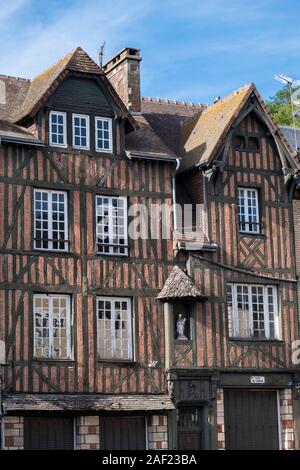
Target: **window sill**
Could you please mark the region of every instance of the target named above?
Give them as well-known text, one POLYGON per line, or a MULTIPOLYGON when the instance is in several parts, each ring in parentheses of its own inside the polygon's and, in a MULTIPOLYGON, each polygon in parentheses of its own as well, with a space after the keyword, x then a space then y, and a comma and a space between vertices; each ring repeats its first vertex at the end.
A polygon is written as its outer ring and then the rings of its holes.
POLYGON ((61 145, 49 143, 49 147, 51 150, 60 149, 58 150, 66 149, 69 147, 65 144, 66 145, 61 145))
POLYGON ((99 149, 95 148, 95 152, 98 154, 112 154, 113 152, 112 148, 111 150, 109 150, 99 149))
POLYGON ((62 250, 46 249, 38 248, 34 248, 31 250, 35 252, 46 253, 53 253, 68 254, 72 254, 72 251, 68 250, 62 250))
POLYGON ((175 345, 179 345, 183 344, 185 345, 189 344, 188 345, 192 344, 193 341, 190 339, 175 339, 174 342, 175 340, 175 345))
POLYGON ((239 232, 239 236, 240 238, 247 237, 257 238, 264 239, 266 238, 266 235, 261 233, 245 232, 239 232))
POLYGON ((102 364, 106 365, 106 366, 111 364, 112 365, 132 366, 133 367, 138 365, 138 363, 136 361, 132 360, 111 359, 97 359, 97 361, 98 365, 102 364))
POLYGON ((119 257, 123 259, 124 258, 128 258, 129 256, 129 254, 125 254, 115 253, 117 254, 109 253, 96 253, 96 256, 99 257, 105 257, 105 258, 109 257, 113 257, 115 259, 117 257, 119 257))
POLYGON ((247 343, 268 343, 284 344, 284 341, 280 339, 266 338, 246 338, 234 337, 230 337, 229 336, 228 341, 232 342, 247 343))
POLYGON ((33 358, 32 361, 38 363, 48 363, 48 362, 52 364, 59 363, 57 364, 65 363, 72 364, 74 365, 76 361, 74 359, 70 359, 66 358, 67 359, 51 358, 33 358))

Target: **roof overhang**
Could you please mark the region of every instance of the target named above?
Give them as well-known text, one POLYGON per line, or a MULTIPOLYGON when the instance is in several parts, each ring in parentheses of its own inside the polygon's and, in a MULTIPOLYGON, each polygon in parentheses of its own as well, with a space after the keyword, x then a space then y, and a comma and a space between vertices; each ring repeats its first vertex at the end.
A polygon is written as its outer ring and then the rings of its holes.
POLYGON ((24 145, 36 147, 45 147, 45 146, 41 141, 37 140, 32 140, 24 138, 25 139, 6 136, 1 136, 0 134, 0 145, 3 143, 12 143, 16 145, 24 145))
POLYGON ((152 153, 143 152, 126 150, 125 153, 128 159, 137 159, 152 160, 168 162, 173 163, 177 163, 180 158, 180 157, 173 156, 164 154, 152 153))
POLYGON ((125 412, 136 411, 154 411, 171 410, 176 409, 168 395, 152 395, 148 394, 126 395, 104 395, 96 394, 92 395, 84 394, 8 394, 4 397, 3 404, 4 412, 9 413, 15 412, 36 411, 51 411, 55 412, 68 411, 76 412, 87 411, 91 412, 108 411, 125 412))
POLYGON ((199 287, 196 286, 190 276, 181 270, 178 266, 174 266, 173 270, 169 275, 160 293, 158 294, 157 299, 166 302, 170 301, 191 300, 203 300, 207 298, 199 287))

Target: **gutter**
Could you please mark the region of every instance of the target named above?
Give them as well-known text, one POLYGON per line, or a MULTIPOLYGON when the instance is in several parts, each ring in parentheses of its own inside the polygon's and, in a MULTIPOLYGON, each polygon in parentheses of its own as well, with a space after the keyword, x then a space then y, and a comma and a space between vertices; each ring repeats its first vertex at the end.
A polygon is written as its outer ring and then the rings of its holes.
MULTIPOLYGON (((172 163, 176 163, 180 159, 176 156, 174 156, 162 154, 157 154, 144 152, 130 151, 126 150, 125 153, 126 157, 130 159, 137 159, 150 160, 167 162, 172 163)), ((177 171, 177 166, 176 169, 177 171)))
POLYGON ((11 137, 6 137, 0 136, 0 145, 4 143, 12 143, 18 145, 25 145, 37 147, 45 147, 45 146, 42 142, 26 140, 18 139, 11 137))
POLYGON ((173 230, 175 234, 177 230, 177 220, 176 201, 176 174, 178 169, 180 165, 180 158, 176 158, 176 167, 174 171, 173 170, 172 181, 172 189, 173 209, 173 220, 174 226, 173 230))

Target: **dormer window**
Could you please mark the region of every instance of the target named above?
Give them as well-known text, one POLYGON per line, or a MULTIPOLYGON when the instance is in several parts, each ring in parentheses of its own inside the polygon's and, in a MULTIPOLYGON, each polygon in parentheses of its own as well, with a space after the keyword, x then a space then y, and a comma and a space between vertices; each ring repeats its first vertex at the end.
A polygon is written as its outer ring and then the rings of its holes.
POLYGON ((89 137, 90 132, 89 127, 89 116, 77 114, 73 114, 73 148, 80 149, 84 149, 88 150, 90 148, 89 137))
POLYGON ((99 152, 112 153, 112 120, 109 118, 96 117, 95 119, 96 147, 96 151, 99 152))
POLYGON ((246 140, 244 136, 242 135, 235 135, 234 138, 234 143, 236 150, 245 150, 246 148, 246 140))
POLYGON ((257 137, 251 136, 252 137, 248 137, 248 150, 252 152, 259 152, 259 141, 257 137))
POLYGON ((66 112, 51 111, 49 119, 49 141, 51 146, 62 147, 67 147, 67 139, 66 116, 66 112))

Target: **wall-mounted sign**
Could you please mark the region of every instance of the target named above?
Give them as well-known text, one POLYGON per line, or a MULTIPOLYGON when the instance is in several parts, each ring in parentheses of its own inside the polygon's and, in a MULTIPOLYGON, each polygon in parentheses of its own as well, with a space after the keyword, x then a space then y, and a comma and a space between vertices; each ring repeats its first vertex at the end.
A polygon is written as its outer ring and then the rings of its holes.
POLYGON ((6 363, 5 346, 5 345, 4 341, 0 340, 0 365, 2 365, 6 363))
POLYGON ((265 376, 251 376, 250 379, 251 384, 265 384, 265 376))

